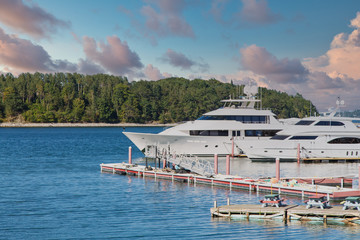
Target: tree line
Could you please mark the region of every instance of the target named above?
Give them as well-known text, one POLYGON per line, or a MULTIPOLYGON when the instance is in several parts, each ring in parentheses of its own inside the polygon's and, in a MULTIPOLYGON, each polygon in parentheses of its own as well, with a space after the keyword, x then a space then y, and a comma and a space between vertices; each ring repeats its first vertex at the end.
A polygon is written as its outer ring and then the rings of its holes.
MULTIPOLYGON (((137 81, 129 82, 126 77, 114 76, 105 74, 85 75, 74 73, 56 73, 52 74, 36 73, 24 73, 16 77, 9 73, 0 75, 0 121, 19 121, 38 123, 61 123, 68 122, 73 123, 84 122, 97 123, 95 122, 112 123, 126 122, 131 123, 148 123, 152 122, 165 123, 170 123, 186 121, 197 119, 202 114, 222 106, 219 101, 237 95, 245 86, 237 86, 230 83, 224 83, 215 79, 205 80, 198 79, 190 80, 182 78, 169 78, 156 81, 137 81)), ((264 108, 270 108, 279 118, 296 117, 303 117, 309 114, 311 108, 313 113, 317 110, 309 100, 304 99, 300 94, 292 96, 282 92, 260 88, 264 108)))

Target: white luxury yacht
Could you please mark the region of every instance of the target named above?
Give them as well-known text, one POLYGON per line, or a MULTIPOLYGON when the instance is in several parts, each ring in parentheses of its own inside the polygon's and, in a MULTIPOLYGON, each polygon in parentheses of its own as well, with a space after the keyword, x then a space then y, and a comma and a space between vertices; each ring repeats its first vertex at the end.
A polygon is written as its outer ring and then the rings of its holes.
POLYGON ((310 117, 298 120, 296 124, 285 124, 285 128, 269 139, 260 139, 257 141, 236 141, 237 144, 241 146, 247 157, 254 161, 273 161, 277 158, 280 158, 280 161, 296 161, 298 156, 302 159, 309 159, 314 160, 318 159, 333 160, 360 160, 360 118, 336 117, 335 112, 327 116, 310 117))
POLYGON ((172 154, 181 154, 203 156, 210 156, 217 154, 220 156, 231 154, 238 156, 242 154, 241 145, 237 144, 237 140, 241 139, 246 140, 250 140, 267 139, 275 135, 278 131, 282 130, 284 125, 275 118, 275 114, 268 110, 256 109, 255 104, 261 102, 253 96, 249 97, 243 97, 236 99, 223 100, 224 106, 216 110, 204 114, 197 120, 187 122, 165 130, 157 134, 129 132, 123 132, 146 156, 150 157, 154 156, 154 151, 165 150, 172 154))

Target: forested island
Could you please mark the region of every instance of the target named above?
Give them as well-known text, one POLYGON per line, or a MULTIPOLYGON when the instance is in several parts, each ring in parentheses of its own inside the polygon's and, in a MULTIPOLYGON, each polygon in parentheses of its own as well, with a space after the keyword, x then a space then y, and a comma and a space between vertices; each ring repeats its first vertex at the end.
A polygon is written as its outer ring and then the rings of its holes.
MULTIPOLYGON (((173 123, 197 119, 202 114, 222 106, 221 100, 238 95, 245 86, 237 86, 231 83, 224 83, 214 79, 206 80, 198 79, 190 80, 182 78, 169 78, 156 81, 135 81, 129 82, 126 77, 114 76, 105 74, 85 75, 74 73, 56 73, 52 74, 34 73, 24 73, 16 77, 9 73, 0 75, 0 91, 1 95, 0 110, 0 122, 9 122, 16 121, 34 123, 173 123)), ((296 117, 304 117, 311 112, 315 113, 316 109, 310 101, 305 99, 299 94, 292 96, 285 93, 260 87, 259 92, 262 98, 262 107, 271 109, 279 118, 296 117)))

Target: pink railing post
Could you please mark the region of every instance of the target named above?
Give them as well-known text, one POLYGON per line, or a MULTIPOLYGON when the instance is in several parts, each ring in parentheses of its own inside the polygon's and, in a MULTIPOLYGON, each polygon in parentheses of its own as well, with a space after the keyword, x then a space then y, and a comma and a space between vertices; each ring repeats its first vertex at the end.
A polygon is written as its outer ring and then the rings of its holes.
POLYGON ((298 143, 297 148, 297 162, 299 165, 300 161, 300 143, 298 143))
POLYGON ((230 155, 226 155, 226 175, 230 175, 230 155))
POLYGON ((279 182, 280 180, 280 159, 278 158, 276 158, 276 178, 279 182))
POLYGON ((230 156, 234 157, 234 137, 232 137, 232 155, 230 156))
POLYGON ((214 156, 214 173, 217 174, 218 174, 218 156, 216 153, 214 156))
POLYGON ((359 177, 359 182, 358 189, 360 189, 360 164, 359 166, 359 175, 358 179, 359 177))
POLYGON ((130 145, 129 147, 128 160, 129 164, 132 164, 132 148, 130 145))

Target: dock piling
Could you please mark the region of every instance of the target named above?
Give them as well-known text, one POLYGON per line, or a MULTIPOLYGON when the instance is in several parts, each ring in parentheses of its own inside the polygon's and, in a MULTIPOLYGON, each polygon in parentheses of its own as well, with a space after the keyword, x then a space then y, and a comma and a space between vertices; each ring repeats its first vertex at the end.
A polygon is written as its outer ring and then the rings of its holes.
POLYGON ((359 166, 359 177, 358 175, 359 180, 358 183, 359 181, 358 185, 358 189, 360 189, 360 164, 359 166))
POLYGON ((226 175, 230 175, 230 155, 226 155, 226 175))
POLYGON ((216 153, 214 156, 214 172, 217 176, 218 172, 218 156, 216 153))
POLYGON ((128 159, 129 164, 132 164, 132 148, 133 147, 129 146, 129 150, 128 159))
POLYGON ((232 153, 231 157, 234 157, 234 137, 232 137, 232 153))
POLYGON ((297 148, 297 163, 300 164, 300 143, 298 143, 297 148))
POLYGON ((276 158, 276 178, 279 182, 280 180, 280 159, 278 158, 276 158))

